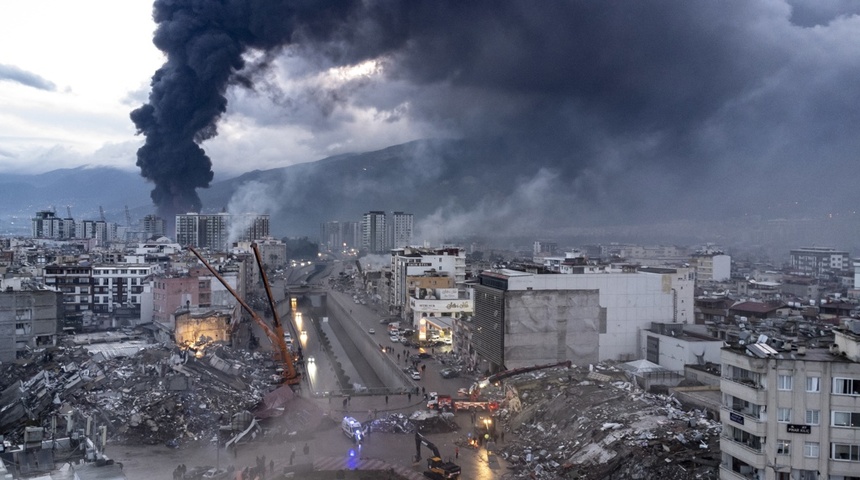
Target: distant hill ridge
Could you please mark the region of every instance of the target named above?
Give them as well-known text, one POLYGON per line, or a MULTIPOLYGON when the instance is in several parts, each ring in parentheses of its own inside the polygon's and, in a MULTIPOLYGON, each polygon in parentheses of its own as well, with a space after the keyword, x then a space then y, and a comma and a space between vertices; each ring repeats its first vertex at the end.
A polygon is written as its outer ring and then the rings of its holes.
MULTIPOLYGON (((317 235, 321 222, 332 220, 358 220, 362 213, 371 210, 400 210, 420 215, 433 211, 441 199, 459 199, 465 195, 462 173, 458 171, 459 157, 456 152, 459 141, 421 140, 370 152, 342 154, 311 162, 273 169, 251 171, 229 179, 213 183, 210 188, 198 190, 203 203, 203 212, 212 213, 226 210, 235 193, 245 184, 244 194, 252 203, 246 206, 254 211, 264 211, 272 215, 272 227, 274 235, 317 235), (260 192, 248 185, 262 185, 265 193, 260 192)), ((151 186, 136 171, 107 167, 79 167, 68 169, 59 169, 36 175, 14 174, 0 175, 0 217, 30 218, 37 211, 53 207, 59 216, 66 217, 66 205, 70 206, 75 219, 98 219, 99 205, 103 207, 109 220, 125 224, 124 207, 128 206, 135 221, 154 210, 149 197, 151 186)))

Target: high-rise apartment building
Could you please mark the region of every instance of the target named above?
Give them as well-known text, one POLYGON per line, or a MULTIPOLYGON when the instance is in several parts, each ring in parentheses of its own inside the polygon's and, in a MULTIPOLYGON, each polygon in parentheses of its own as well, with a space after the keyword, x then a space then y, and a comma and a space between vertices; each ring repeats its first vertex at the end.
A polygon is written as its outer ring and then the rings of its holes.
POLYGON ((244 214, 234 215, 226 213, 210 214, 187 213, 176 215, 175 221, 176 235, 176 241, 181 245, 188 245, 200 248, 207 248, 217 251, 225 251, 228 247, 230 242, 253 241, 269 236, 269 215, 244 214))
POLYGON ((384 253, 389 249, 386 240, 386 216, 384 211, 371 211, 364 214, 362 218, 362 239, 361 248, 371 253, 384 253))
POLYGON ((394 211, 390 216, 390 221, 387 223, 390 225, 391 235, 389 245, 390 248, 404 248, 412 245, 413 229, 414 218, 413 214, 394 211))
POLYGON ((31 237, 36 238, 67 239, 75 237, 75 224, 74 220, 70 218, 64 219, 56 216, 55 212, 47 210, 36 212, 36 216, 31 219, 31 237))
POLYGON ((163 236, 166 234, 164 219, 154 214, 148 214, 143 219, 143 231, 146 239, 163 236))
POLYGON ((353 221, 330 221, 321 224, 321 238, 320 236, 321 245, 331 250, 342 250, 346 248, 360 248, 361 232, 362 223, 353 221))

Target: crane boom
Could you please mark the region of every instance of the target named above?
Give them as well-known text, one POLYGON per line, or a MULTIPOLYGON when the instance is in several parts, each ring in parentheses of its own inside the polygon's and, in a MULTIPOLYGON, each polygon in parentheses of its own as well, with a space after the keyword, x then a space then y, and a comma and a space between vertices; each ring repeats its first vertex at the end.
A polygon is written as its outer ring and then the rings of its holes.
MULTIPOLYGON (((278 360, 285 365, 284 374, 284 379, 286 383, 291 385, 299 383, 300 377, 295 368, 292 355, 286 345, 283 335, 283 330, 276 312, 273 306, 277 331, 274 331, 241 297, 211 265, 205 259, 194 247, 188 245, 188 248, 219 281, 230 293, 263 331, 276 348, 276 355, 278 360)), ((271 303, 272 299, 267 279, 260 264, 261 273, 263 273, 263 278, 271 303)), ((255 254, 260 255, 255 244, 254 244, 255 254)))

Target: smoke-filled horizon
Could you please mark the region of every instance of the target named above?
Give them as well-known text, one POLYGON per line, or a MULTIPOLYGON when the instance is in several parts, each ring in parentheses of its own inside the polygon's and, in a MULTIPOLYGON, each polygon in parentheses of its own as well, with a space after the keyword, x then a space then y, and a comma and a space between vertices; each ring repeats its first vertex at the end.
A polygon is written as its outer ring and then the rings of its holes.
MULTIPOLYGON (((495 181, 510 180, 508 197, 481 196, 488 179, 477 179, 472 205, 452 204, 444 197, 428 224, 474 226, 489 221, 492 228, 518 221, 538 226, 557 221, 574 222, 598 217, 621 223, 633 219, 733 215, 801 209, 818 214, 855 212, 860 118, 860 62, 858 6, 838 1, 772 0, 760 2, 614 2, 561 1, 537 4, 511 1, 356 1, 304 2, 233 0, 214 2, 176 0, 154 2, 155 42, 168 60, 153 76, 149 102, 131 114, 146 143, 137 154, 142 174, 156 185, 151 196, 162 214, 201 209, 196 190, 210 185, 213 165, 200 143, 207 140, 234 163, 267 147, 250 141, 217 143, 218 120, 232 116, 244 133, 262 130, 299 137, 295 144, 312 146, 311 150, 341 153, 388 128, 400 129, 400 138, 473 138, 491 147, 463 158, 495 181)), ((444 179, 446 174, 430 156, 414 175, 444 179)))

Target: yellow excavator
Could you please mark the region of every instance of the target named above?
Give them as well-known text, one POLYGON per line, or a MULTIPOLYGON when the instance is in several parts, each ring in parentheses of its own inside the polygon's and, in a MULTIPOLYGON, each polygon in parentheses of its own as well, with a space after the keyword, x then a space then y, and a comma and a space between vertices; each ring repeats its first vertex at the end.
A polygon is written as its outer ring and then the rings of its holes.
POLYGON ((421 459, 421 448, 422 444, 428 448, 433 452, 433 456, 427 459, 428 469, 424 472, 424 476, 436 480, 448 480, 459 479, 461 472, 461 467, 453 462, 443 460, 437 447, 425 437, 416 431, 415 433, 416 455, 415 463, 419 463, 421 459))

